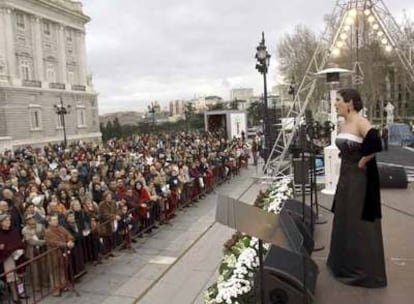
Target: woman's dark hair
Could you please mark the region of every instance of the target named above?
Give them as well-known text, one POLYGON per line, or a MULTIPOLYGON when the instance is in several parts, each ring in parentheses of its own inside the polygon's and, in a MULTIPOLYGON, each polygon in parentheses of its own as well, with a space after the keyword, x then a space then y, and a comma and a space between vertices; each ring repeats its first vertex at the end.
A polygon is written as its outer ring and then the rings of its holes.
POLYGON ((341 95, 344 101, 344 102, 349 103, 352 99, 354 108, 358 113, 363 107, 363 105, 360 94, 359 93, 356 89, 350 88, 345 88, 347 89, 342 89, 337 92, 337 93, 341 95))
POLYGON ((134 188, 135 190, 138 184, 141 186, 141 190, 142 188, 143 190, 144 186, 142 182, 138 180, 138 181, 135 182, 134 188))

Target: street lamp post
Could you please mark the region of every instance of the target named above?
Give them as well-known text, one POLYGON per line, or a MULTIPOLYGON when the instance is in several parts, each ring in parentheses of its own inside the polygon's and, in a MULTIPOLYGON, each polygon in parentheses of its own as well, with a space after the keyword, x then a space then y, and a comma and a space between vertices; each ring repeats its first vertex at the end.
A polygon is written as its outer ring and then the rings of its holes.
POLYGON ((55 111, 55 113, 59 116, 62 128, 63 128, 63 132, 64 148, 68 147, 67 146, 66 126, 65 121, 65 115, 69 114, 71 109, 71 107, 70 105, 64 106, 62 96, 60 96, 60 103, 54 105, 55 111))
MULTIPOLYGON (((264 138, 264 158, 267 163, 268 160, 270 144, 270 135, 268 113, 267 85, 267 74, 270 61, 270 55, 267 51, 266 47, 265 42, 264 32, 262 32, 262 38, 259 44, 256 48, 257 51, 255 57, 257 61, 256 68, 263 76, 264 89, 263 100, 264 138)), ((263 240, 259 239, 258 246, 259 265, 260 297, 260 303, 264 303, 264 295, 263 282, 264 278, 263 273, 263 248, 262 241, 263 240)))
POLYGON ((257 52, 255 56, 257 61, 256 68, 263 76, 264 89, 263 102, 263 107, 264 129, 264 156, 266 162, 268 159, 270 145, 270 141, 269 137, 270 135, 268 115, 268 109, 267 86, 267 74, 270 61, 270 55, 267 50, 265 43, 264 32, 262 32, 262 39, 260 42, 258 47, 256 48, 257 52))

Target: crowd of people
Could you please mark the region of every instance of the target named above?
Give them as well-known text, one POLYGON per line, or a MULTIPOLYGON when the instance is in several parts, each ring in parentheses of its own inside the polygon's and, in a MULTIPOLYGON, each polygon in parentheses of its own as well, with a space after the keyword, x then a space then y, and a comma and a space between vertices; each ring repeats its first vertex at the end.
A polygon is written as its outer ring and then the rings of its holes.
POLYGON ((4 290, 8 290, 14 302, 18 303, 20 298, 26 296, 21 282, 26 275, 24 269, 19 273, 14 269, 24 261, 30 261, 33 290, 40 289, 46 286, 54 291, 55 295, 60 295, 69 275, 75 278, 85 273, 85 262, 101 263, 101 259, 115 255, 114 249, 120 246, 129 247, 134 240, 131 236, 140 236, 144 233, 149 233, 174 217, 178 206, 193 202, 213 186, 215 177, 227 178, 247 160, 249 153, 246 143, 241 139, 228 140, 218 134, 187 132, 174 134, 154 134, 136 135, 127 139, 111 140, 104 144, 84 143, 73 144, 65 149, 60 145, 49 145, 42 148, 25 147, 3 153, 0 157, 0 262, 1 281, 4 290), (35 258, 44 255, 47 259, 35 258))

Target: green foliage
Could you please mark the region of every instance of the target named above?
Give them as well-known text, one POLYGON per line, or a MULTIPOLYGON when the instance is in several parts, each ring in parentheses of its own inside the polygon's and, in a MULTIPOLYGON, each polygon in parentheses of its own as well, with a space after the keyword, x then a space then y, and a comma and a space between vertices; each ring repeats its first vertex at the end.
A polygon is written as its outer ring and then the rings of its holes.
POLYGON ((263 104, 258 101, 253 101, 255 102, 252 102, 247 110, 248 118, 248 122, 249 126, 255 126, 260 124, 260 121, 263 116, 262 117, 263 108, 263 104))
POLYGON ((105 127, 103 123, 100 124, 100 129, 102 133, 103 142, 113 138, 125 138, 135 134, 155 133, 174 132, 178 132, 188 130, 204 130, 204 114, 192 114, 188 120, 180 120, 176 122, 167 122, 160 124, 154 124, 148 121, 143 121, 135 125, 121 125, 117 117, 112 121, 114 122, 108 121, 105 127))
POLYGON ((238 110, 238 106, 240 102, 238 99, 235 99, 231 101, 230 105, 230 109, 234 110, 238 110))
POLYGON ((218 103, 209 107, 209 110, 212 111, 222 110, 226 109, 225 104, 220 102, 221 103, 218 103))

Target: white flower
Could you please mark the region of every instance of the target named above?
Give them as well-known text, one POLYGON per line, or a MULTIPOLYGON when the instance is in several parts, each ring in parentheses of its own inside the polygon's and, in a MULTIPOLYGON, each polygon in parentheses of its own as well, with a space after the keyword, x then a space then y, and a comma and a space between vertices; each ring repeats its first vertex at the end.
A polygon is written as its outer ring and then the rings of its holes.
MULTIPOLYGON (((222 262, 226 264, 226 275, 231 274, 225 282, 223 274, 219 275, 217 282, 217 291, 212 294, 216 294, 215 298, 211 298, 212 295, 208 294, 206 304, 238 303, 238 297, 251 292, 254 282, 254 273, 257 269, 259 265, 258 248, 259 239, 251 236, 248 247, 245 247, 244 243, 240 241, 236 246, 240 249, 240 254, 228 254, 223 257, 222 262)), ((290 186, 292 181, 287 178, 275 182, 271 187, 268 196, 263 199, 264 208, 267 212, 280 213, 284 206, 284 202, 291 197, 293 192, 290 186)), ((269 243, 263 243, 263 248, 267 251, 270 247, 269 243)), ((246 236, 243 236, 245 242, 246 236)))

